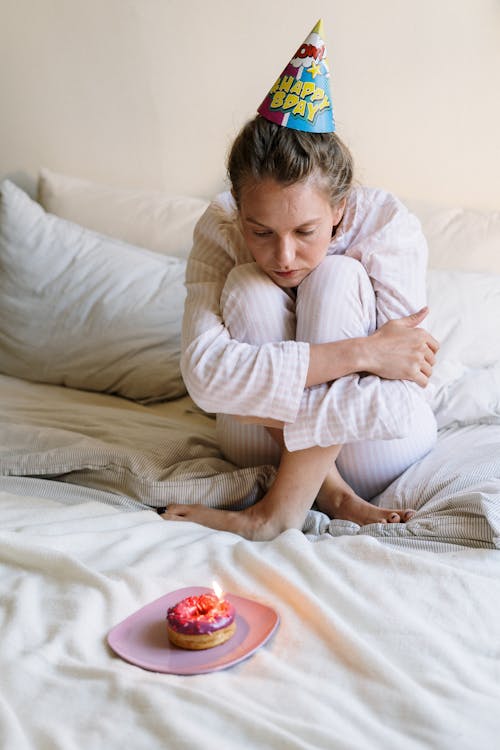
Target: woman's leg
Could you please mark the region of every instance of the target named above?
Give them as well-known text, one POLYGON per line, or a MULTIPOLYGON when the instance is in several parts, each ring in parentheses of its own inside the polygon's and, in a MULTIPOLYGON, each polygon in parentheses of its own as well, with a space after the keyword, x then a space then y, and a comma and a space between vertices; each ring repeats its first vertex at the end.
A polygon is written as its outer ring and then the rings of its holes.
MULTIPOLYGON (((274 431, 275 443, 271 440, 267 431, 258 425, 246 425, 226 416, 218 419, 221 447, 228 458, 241 466, 280 462, 275 482, 263 499, 247 510, 238 512, 212 510, 203 506, 170 506, 165 517, 177 520, 189 520, 214 528, 232 531, 254 539, 269 539, 288 528, 301 528, 308 510, 317 496, 321 508, 330 515, 362 523, 395 522, 407 519, 393 510, 376 508, 357 495, 336 470, 335 461, 342 446, 316 447, 291 453, 283 445, 282 433, 274 431)), ((257 344, 294 338, 318 342, 367 335, 375 329, 375 301, 371 284, 362 266, 351 258, 331 256, 300 284, 296 303, 291 295, 278 287, 253 264, 238 267, 230 274, 223 298, 223 311, 226 324, 235 338, 257 344)))
MULTIPOLYGON (((232 338, 248 343, 257 345, 295 339, 296 320, 295 315, 295 295, 280 288, 253 262, 235 267, 228 276, 221 298, 221 306, 225 324, 232 338)), ((227 414, 217 414, 217 438, 219 446, 227 459, 238 466, 247 467, 269 464, 278 466, 281 454, 281 450, 264 426, 256 424, 246 424, 227 414)))
MULTIPOLYGON (((302 528, 306 516, 336 456, 337 449, 316 447, 292 453, 283 450, 263 426, 244 424, 227 415, 218 415, 217 428, 220 445, 227 458, 241 467, 269 463, 278 466, 276 479, 264 497, 251 507, 242 511, 224 511, 212 509, 202 505, 170 505, 164 517, 168 519, 192 521, 213 528, 235 532, 252 539, 272 539, 282 531, 291 528, 302 528)), ((221 302, 225 322, 232 336, 238 340, 256 344, 295 338, 295 296, 279 288, 253 263, 234 268, 228 278, 221 302)))
POLYGON ((414 416, 411 433, 408 437, 396 440, 378 441, 365 441, 342 446, 335 464, 327 476, 318 495, 317 504, 320 509, 332 518, 351 520, 362 525, 381 521, 392 522, 407 521, 414 515, 414 511, 382 508, 366 500, 372 500, 385 489, 410 466, 429 452, 435 445, 437 434, 436 422, 432 411, 426 402, 422 401, 421 408, 414 416))
MULTIPOLYGON (((406 438, 395 440, 364 441, 338 447, 338 457, 323 485, 318 497, 318 506, 332 517, 341 518, 363 524, 384 521, 393 522, 408 520, 412 513, 376 507, 367 502, 384 489, 409 466, 431 450, 436 441, 436 424, 431 409, 422 397, 421 407, 415 411, 411 434, 406 438)), ((309 275, 299 289, 297 304, 297 339, 318 343, 326 341, 370 335, 375 329, 376 321, 375 295, 369 278, 359 262, 343 256, 328 256, 317 270, 309 275)))
POLYGON ((336 462, 338 470, 347 483, 352 487, 356 494, 368 500, 372 499, 384 490, 410 466, 434 449, 437 437, 437 429, 435 417, 428 403, 423 398, 420 407, 414 414, 410 434, 405 438, 389 440, 366 441, 344 445, 336 462))

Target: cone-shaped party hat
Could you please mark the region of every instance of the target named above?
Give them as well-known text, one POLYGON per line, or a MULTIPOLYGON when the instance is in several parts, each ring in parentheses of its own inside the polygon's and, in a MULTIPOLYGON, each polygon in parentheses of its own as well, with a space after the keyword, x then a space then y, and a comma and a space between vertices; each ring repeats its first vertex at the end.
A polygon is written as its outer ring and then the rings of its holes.
POLYGON ((330 76, 324 40, 323 21, 319 20, 281 74, 258 109, 259 114, 271 121, 284 127, 311 132, 334 132, 335 126, 330 91, 330 76))

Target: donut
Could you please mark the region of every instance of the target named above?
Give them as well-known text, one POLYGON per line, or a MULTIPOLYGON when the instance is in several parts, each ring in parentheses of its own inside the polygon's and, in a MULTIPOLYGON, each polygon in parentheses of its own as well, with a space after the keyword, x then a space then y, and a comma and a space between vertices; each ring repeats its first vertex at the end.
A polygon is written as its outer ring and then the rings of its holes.
POLYGON ((187 597, 168 609, 166 618, 167 622, 167 631, 170 642, 179 647, 191 650, 198 650, 211 648, 225 642, 234 635, 236 629, 235 610, 232 604, 226 600, 221 600, 214 594, 206 593, 201 595, 187 597))

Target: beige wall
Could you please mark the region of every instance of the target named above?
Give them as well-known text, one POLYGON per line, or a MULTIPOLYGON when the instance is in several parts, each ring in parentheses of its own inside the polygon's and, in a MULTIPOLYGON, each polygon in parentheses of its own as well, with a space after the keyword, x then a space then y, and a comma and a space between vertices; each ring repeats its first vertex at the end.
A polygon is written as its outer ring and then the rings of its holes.
POLYGON ((40 166, 117 185, 157 188, 173 192, 210 196, 224 185, 224 158, 230 140, 243 121, 252 115, 277 75, 319 17, 324 19, 330 62, 333 69, 332 88, 338 130, 356 154, 359 177, 368 184, 380 185, 410 199, 424 199, 450 205, 500 209, 500 0, 299 0, 0 0, 0 175, 19 174, 34 178, 40 166))

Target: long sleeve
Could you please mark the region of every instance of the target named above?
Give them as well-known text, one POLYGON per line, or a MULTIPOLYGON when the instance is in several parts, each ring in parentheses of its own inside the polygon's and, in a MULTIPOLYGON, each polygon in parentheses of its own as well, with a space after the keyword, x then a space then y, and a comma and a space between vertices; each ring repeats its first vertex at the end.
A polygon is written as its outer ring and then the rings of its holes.
POLYGON ((426 271, 428 255, 427 244, 418 219, 406 209, 404 205, 393 196, 384 192, 364 189, 360 195, 359 211, 365 218, 358 234, 353 237, 345 254, 358 260, 363 264, 372 282, 376 296, 377 308, 377 327, 381 327, 388 320, 409 315, 421 309, 426 304, 426 271))
POLYGON ((183 322, 181 368, 186 387, 194 401, 205 411, 271 418, 287 422, 295 421, 303 393, 309 364, 309 343, 290 341, 255 346, 232 339, 221 316, 220 307, 221 294, 228 274, 236 264, 252 260, 235 225, 234 216, 234 205, 229 194, 222 194, 207 210, 195 228, 193 248, 188 263, 186 275, 187 294, 183 322))
MULTIPOLYGON (((348 204, 343 221, 345 228, 330 248, 332 252, 343 253, 360 261, 368 272, 376 295, 377 327, 392 319, 408 315, 420 309, 425 303, 425 274, 427 259, 427 246, 418 221, 399 201, 385 192, 366 189, 356 191, 356 200, 348 204)), ((423 399, 420 387, 408 381, 383 380, 375 376, 350 375, 339 379, 330 385, 322 385, 304 390, 297 417, 293 423, 285 424, 284 435, 286 447, 293 451, 316 445, 324 446, 366 440, 399 438, 408 435, 412 415, 423 399)))

